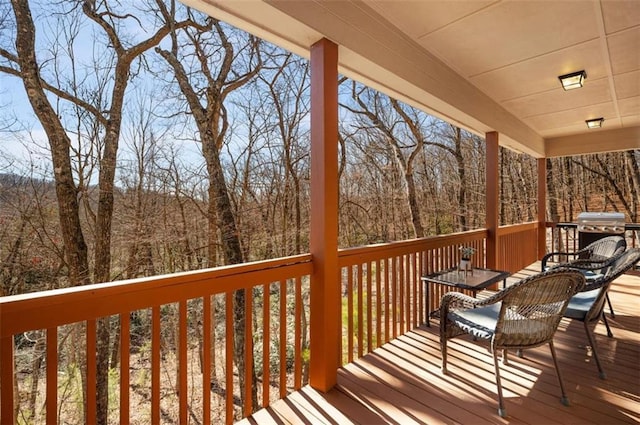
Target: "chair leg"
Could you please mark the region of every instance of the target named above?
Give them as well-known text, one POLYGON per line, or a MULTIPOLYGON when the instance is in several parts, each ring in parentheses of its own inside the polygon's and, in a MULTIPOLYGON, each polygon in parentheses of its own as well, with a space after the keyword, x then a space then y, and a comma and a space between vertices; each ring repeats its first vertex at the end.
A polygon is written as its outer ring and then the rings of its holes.
POLYGON ((592 348, 592 352, 598 368, 599 372, 599 377, 602 379, 606 379, 606 374, 603 369, 598 355, 596 342, 593 334, 588 325, 585 321, 584 323, 585 331, 586 331, 589 342, 592 348))
POLYGON ((609 325, 608 321, 604 312, 604 309, 601 314, 603 321, 606 327, 608 337, 612 338, 613 336, 612 332, 609 325))
POLYGON ((441 342, 440 340, 441 349, 442 361, 442 365, 441 369, 444 375, 448 373, 447 368, 447 338, 443 336, 441 336, 441 342))
POLYGON ((558 363, 552 339, 549 343, 551 353, 559 383, 561 391, 561 398, 560 400, 563 405, 569 406, 569 402, 564 386, 562 377, 558 363))
POLYGON ((615 318, 615 313, 612 306, 609 296, 608 292, 606 295, 606 301, 607 301, 610 312, 611 317, 615 318))
POLYGON ((497 350, 493 350, 493 354, 495 371, 497 388, 498 396, 498 413, 500 417, 505 418, 507 415, 506 409, 504 406, 502 389, 500 376, 498 356, 497 350))

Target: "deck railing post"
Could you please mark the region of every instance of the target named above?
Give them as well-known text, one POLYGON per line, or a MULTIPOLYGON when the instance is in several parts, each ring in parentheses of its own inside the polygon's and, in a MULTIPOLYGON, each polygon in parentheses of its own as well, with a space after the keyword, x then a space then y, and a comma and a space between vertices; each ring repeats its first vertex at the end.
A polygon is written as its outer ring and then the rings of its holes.
POLYGON ((546 226, 546 177, 547 171, 546 162, 546 158, 537 158, 537 169, 538 173, 537 180, 537 201, 538 239, 537 258, 540 259, 546 254, 546 235, 547 231, 546 226))
POLYGON ((497 132, 488 132, 485 137, 486 143, 486 227, 487 231, 486 250, 486 267, 493 269, 497 269, 497 242, 499 195, 498 189, 499 158, 499 141, 497 132))
POLYGON ((322 39, 311 46, 311 206, 310 229, 310 248, 313 264, 313 271, 311 277, 310 324, 310 383, 313 388, 326 392, 336 384, 340 355, 340 286, 337 245, 338 229, 338 101, 337 97, 338 71, 338 46, 327 39, 322 39))

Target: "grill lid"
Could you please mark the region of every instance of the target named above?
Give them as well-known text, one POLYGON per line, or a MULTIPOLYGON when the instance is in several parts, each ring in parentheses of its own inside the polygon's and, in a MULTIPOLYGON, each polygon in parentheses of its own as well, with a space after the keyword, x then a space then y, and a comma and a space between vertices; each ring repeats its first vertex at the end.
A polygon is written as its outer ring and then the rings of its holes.
POLYGON ((598 232, 621 233, 624 231, 625 225, 625 217, 623 213, 612 212, 611 213, 587 212, 583 212, 578 215, 577 221, 578 225, 578 231, 583 232, 598 232))

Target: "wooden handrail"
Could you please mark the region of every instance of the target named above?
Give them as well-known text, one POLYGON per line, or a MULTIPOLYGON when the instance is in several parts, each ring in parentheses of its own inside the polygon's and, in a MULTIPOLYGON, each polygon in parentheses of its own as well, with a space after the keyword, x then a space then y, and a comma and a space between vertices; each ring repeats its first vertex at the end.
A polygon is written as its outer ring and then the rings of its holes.
POLYGON ((525 231, 538 229, 538 222, 529 222, 525 223, 510 225, 500 226, 497 232, 498 236, 505 236, 510 234, 519 233, 525 231))
POLYGON ((39 292, 0 298, 0 307, 2 315, 0 326, 0 337, 5 337, 31 330, 57 326, 151 307, 195 298, 249 288, 265 282, 277 281, 311 273, 312 266, 310 253, 296 256, 245 264, 145 278, 39 292))
POLYGON ((370 245, 359 247, 340 249, 338 253, 340 267, 357 264, 358 262, 371 261, 381 257, 399 255, 413 252, 424 251, 458 244, 460 245, 480 239, 486 238, 487 233, 486 229, 478 229, 478 230, 434 236, 397 242, 386 243, 370 245))

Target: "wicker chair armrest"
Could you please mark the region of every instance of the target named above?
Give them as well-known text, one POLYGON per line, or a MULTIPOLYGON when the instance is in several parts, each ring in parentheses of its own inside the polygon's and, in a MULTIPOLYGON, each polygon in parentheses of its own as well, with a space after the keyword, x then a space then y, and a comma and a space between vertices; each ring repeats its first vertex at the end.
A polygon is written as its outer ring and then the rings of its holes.
POLYGON ((546 268, 546 265, 549 260, 556 256, 560 256, 561 255, 569 257, 570 256, 577 257, 580 255, 586 253, 584 252, 589 252, 589 250, 582 248, 584 249, 574 252, 553 252, 549 253, 544 256, 543 257, 541 261, 541 271, 545 272, 546 268))
POLYGON ((452 310, 466 309, 484 306, 496 303, 503 299, 507 290, 503 290, 489 297, 483 299, 479 299, 457 292, 448 292, 442 296, 440 308, 440 313, 441 321, 452 310))
POLYGON ((480 300, 458 292, 448 292, 442 296, 440 307, 442 311, 446 307, 447 312, 451 310, 472 308, 477 305, 480 300))
POLYGON ((616 258, 617 257, 612 257, 605 259, 601 260, 587 259, 579 259, 560 265, 563 267, 572 269, 589 270, 599 270, 607 267, 611 265, 616 258))

